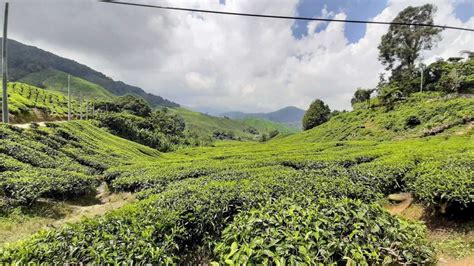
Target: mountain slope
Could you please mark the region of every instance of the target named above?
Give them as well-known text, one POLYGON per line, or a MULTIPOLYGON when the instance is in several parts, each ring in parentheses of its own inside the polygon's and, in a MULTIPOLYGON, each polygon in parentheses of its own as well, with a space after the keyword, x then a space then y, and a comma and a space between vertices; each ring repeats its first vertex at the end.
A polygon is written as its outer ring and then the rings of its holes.
POLYGON ((361 140, 387 140, 422 137, 434 135, 446 132, 451 132, 457 130, 463 131, 465 127, 470 127, 474 118, 474 98, 471 94, 465 97, 459 97, 456 95, 450 95, 444 96, 438 93, 415 93, 407 99, 396 104, 392 110, 388 110, 384 107, 379 107, 367 108, 363 105, 358 106, 354 111, 341 113, 331 118, 328 122, 300 134, 288 138, 289 143, 295 141, 297 137, 299 141, 317 142, 322 141, 361 140))
POLYGON ((292 129, 280 124, 265 120, 256 118, 241 120, 236 120, 225 118, 212 116, 182 108, 174 108, 170 110, 182 116, 185 121, 187 129, 192 132, 202 136, 213 136, 214 132, 224 133, 246 139, 254 139, 257 135, 266 134, 268 135, 271 131, 277 130, 280 134, 288 134, 293 133, 297 130, 292 129), (258 131, 256 132, 251 134, 252 128, 258 131))
MULTIPOLYGON (((46 69, 41 71, 32 73, 20 79, 19 82, 30 84, 37 87, 60 92, 66 94, 67 94, 67 90, 68 74, 64 72, 58 70, 52 69, 46 69)), ((98 85, 77 77, 71 76, 70 84, 71 88, 71 94, 73 98, 77 99, 81 96, 87 99, 97 98, 106 99, 111 99, 115 96, 113 94, 104 88, 98 85)))
POLYGON ((259 118, 269 120, 275 122, 284 124, 291 127, 297 128, 301 128, 301 122, 304 115, 305 111, 296 107, 290 106, 283 108, 273 112, 265 113, 253 113, 235 112, 231 112, 223 113, 222 116, 228 117, 232 119, 259 118))
POLYGON ((126 84, 120 81, 116 81, 99 72, 94 70, 87 66, 69 59, 63 58, 54 54, 32 46, 26 45, 10 39, 8 40, 9 74, 10 81, 16 81, 21 79, 32 73, 42 71, 48 69, 53 69, 68 73, 75 76, 96 84, 106 89, 115 95, 134 94, 142 97, 154 106, 160 105, 161 106, 176 107, 180 105, 153 94, 149 93, 140 88, 126 84))
MULTIPOLYGON (((25 84, 23 83, 11 82, 8 84, 9 104, 10 122, 15 123, 38 121, 63 120, 67 117, 67 105, 68 100, 66 96, 59 92, 46 90, 25 84)), ((72 114, 76 116, 79 112, 79 103, 73 100, 71 103, 72 114)), ((0 93, 2 90, 0 87, 0 93)))

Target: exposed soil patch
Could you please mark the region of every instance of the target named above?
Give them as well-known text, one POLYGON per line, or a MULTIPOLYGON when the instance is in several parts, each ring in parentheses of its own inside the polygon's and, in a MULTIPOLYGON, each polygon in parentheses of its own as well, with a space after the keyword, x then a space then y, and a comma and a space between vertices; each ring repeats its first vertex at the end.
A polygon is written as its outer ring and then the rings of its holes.
MULTIPOLYGON (((413 220, 420 221, 426 224, 428 231, 428 240, 435 246, 438 256, 438 265, 448 265, 463 266, 465 265, 474 266, 474 220, 466 218, 462 219, 460 218, 456 219, 445 217, 439 214, 436 214, 422 205, 417 203, 413 203, 400 212, 401 206, 405 202, 404 201, 393 206, 397 215, 413 220)), ((389 205, 388 210, 392 213, 389 205)))
POLYGON ((121 207, 128 203, 135 201, 135 197, 130 193, 108 194, 106 183, 102 183, 97 189, 97 194, 79 198, 75 201, 59 202, 48 200, 40 200, 27 210, 17 211, 4 218, 0 217, 0 246, 6 243, 11 243, 22 239, 43 229, 53 228, 57 228, 67 223, 73 223, 78 222, 85 217, 89 218, 105 214, 107 212, 121 207))
POLYGON ((388 212, 394 215, 398 215, 402 213, 404 211, 412 204, 413 200, 413 196, 409 193, 399 193, 397 194, 392 194, 388 196, 388 200, 398 202, 395 204, 389 204, 384 207, 388 210, 388 212))

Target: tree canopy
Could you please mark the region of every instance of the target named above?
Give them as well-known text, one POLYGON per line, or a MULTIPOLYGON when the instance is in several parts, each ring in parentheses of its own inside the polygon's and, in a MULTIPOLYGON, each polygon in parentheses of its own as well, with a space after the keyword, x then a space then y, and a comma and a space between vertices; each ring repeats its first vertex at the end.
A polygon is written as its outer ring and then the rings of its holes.
POLYGON ((331 112, 330 108, 323 101, 319 99, 316 99, 316 100, 312 102, 309 108, 306 112, 303 118, 303 128, 304 130, 308 130, 317 126, 325 122, 329 119, 331 112))
MULTIPOLYGON (((427 27, 403 25, 390 25, 389 30, 386 34, 382 36, 381 42, 378 47, 379 51, 379 59, 386 67, 386 69, 392 71, 392 78, 396 78, 398 74, 408 71, 413 71, 415 66, 415 60, 419 57, 422 50, 431 49, 441 38, 439 34, 442 29, 431 27, 427 27)), ((401 11, 395 18, 393 22, 417 24, 433 24, 433 15, 436 11, 436 7, 431 4, 414 7, 410 6, 401 11)))
POLYGON ((353 105, 357 103, 366 102, 368 102, 372 93, 375 90, 371 89, 366 89, 358 88, 355 92, 353 97, 351 100, 351 104, 353 105))

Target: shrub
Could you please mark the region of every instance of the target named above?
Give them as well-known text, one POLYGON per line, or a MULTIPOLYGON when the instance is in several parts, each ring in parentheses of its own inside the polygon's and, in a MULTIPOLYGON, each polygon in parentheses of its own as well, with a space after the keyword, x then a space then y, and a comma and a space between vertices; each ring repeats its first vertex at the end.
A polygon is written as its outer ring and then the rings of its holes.
POLYGON ((233 222, 223 230, 221 239, 214 251, 217 261, 222 264, 243 265, 248 264, 281 265, 346 263, 351 264, 421 264, 432 263, 436 260, 433 249, 424 238, 425 232, 424 226, 396 218, 385 211, 378 205, 372 204, 365 204, 360 201, 348 199, 327 199, 295 201, 294 199, 284 199, 272 204, 267 204, 258 209, 254 209, 237 215, 233 222))

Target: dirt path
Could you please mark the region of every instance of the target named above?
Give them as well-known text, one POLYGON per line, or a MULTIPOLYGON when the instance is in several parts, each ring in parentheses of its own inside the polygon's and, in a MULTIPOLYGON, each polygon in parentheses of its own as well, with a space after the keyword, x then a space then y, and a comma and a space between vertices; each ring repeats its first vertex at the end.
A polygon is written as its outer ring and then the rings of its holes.
POLYGON ((97 192, 96 199, 98 200, 97 204, 85 206, 74 204, 68 204, 69 207, 71 207, 71 213, 62 219, 56 221, 49 226, 53 227, 57 227, 63 224, 68 223, 72 223, 80 221, 84 217, 90 218, 96 216, 105 214, 107 211, 119 208, 135 200, 134 196, 130 193, 108 194, 105 183, 103 183, 97 188, 97 192))
POLYGON ((33 205, 27 213, 15 213, 7 217, 0 217, 0 247, 7 243, 12 243, 25 238, 43 229, 58 228, 67 223, 73 223, 78 222, 85 217, 90 218, 97 216, 103 215, 107 212, 121 207, 136 200, 134 196, 130 193, 125 193, 109 194, 105 182, 97 188, 97 194, 77 199, 76 202, 61 202, 44 199, 39 199, 34 206, 33 205))
POLYGON ((445 257, 441 257, 438 262, 438 265, 455 266, 474 266, 474 255, 470 255, 468 256, 463 258, 459 260, 453 259, 455 258, 445 257))
POLYGON ((45 126, 47 122, 48 123, 63 123, 68 121, 64 121, 60 120, 62 121, 55 121, 39 122, 35 122, 20 124, 11 124, 14 126, 21 128, 28 128, 34 123, 39 125, 40 126, 45 126))

